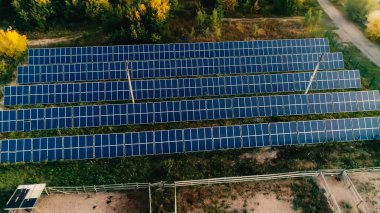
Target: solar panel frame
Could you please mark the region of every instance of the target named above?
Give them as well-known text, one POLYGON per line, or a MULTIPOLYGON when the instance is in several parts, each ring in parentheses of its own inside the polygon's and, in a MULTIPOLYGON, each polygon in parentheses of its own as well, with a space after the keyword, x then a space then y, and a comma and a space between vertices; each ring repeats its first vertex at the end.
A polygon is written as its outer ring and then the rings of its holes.
MULTIPOLYGON (((295 54, 293 55, 265 56, 252 56, 229 58, 215 58, 183 59, 156 61, 132 61, 128 62, 128 66, 132 79, 157 78, 169 78, 181 76, 196 76, 219 75, 226 75, 250 73, 281 72, 291 72, 313 70, 319 59, 318 54, 295 54), (276 58, 275 62, 270 58, 276 58)), ((35 65, 23 66, 18 69, 25 69, 25 71, 18 72, 17 80, 18 84, 29 84, 33 81, 32 83, 73 82, 79 79, 76 77, 74 78, 70 75, 64 74, 72 71, 62 68, 62 72, 58 72, 58 67, 63 67, 66 65, 35 65), (40 70, 40 82, 35 81, 35 74, 31 74, 27 71, 32 67, 36 70, 40 70), (45 73, 41 70, 48 68, 53 71, 45 73), (66 77, 60 77, 58 78, 58 74, 66 77)), ((79 81, 95 81, 99 80, 99 75, 103 76, 101 80, 118 80, 127 78, 125 70, 126 68, 125 62, 106 62, 106 63, 72 64, 73 67, 81 67, 85 65, 85 69, 81 68, 79 81), (108 66, 108 70, 105 72, 104 66, 108 66)), ((342 53, 326 53, 323 60, 320 65, 320 70, 339 69, 344 69, 342 53), (335 61, 330 63, 330 60, 341 60, 335 61)))

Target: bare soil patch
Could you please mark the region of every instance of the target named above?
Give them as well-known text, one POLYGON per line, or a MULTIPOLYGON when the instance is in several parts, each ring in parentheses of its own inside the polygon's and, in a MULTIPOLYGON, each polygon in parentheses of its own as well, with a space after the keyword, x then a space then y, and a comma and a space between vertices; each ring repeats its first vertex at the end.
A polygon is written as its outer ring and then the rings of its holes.
POLYGON ((362 172, 360 173, 355 173, 349 174, 349 176, 357 189, 360 195, 361 195, 365 202, 365 207, 367 208, 368 212, 374 213, 376 212, 380 212, 380 172, 362 172))
MULTIPOLYGON (((334 196, 339 206, 343 213, 345 212, 348 213, 358 213, 360 212, 356 205, 357 204, 354 195, 350 190, 343 180, 334 176, 325 176, 326 181, 331 194, 334 196)), ((320 176, 316 179, 319 181, 317 181, 320 185, 321 186, 323 185, 323 181, 321 177, 320 176)))
POLYGON ((147 195, 143 192, 122 193, 116 192, 110 193, 91 193, 69 194, 70 195, 62 194, 52 194, 48 196, 43 196, 39 202, 37 206, 41 213, 68 213, 66 212, 75 213, 112 213, 126 213, 124 212, 133 213, 140 213, 149 212, 148 200, 147 195))
POLYGON ((179 212, 201 213, 202 212, 214 212, 218 211, 225 212, 232 212, 230 211, 263 213, 278 212, 280 208, 282 213, 291 213, 296 212, 292 206, 292 194, 290 186, 291 186, 292 180, 279 180, 277 181, 266 181, 243 184, 235 184, 217 185, 201 187, 183 188, 178 194, 179 212))
POLYGON ((277 157, 277 155, 278 151, 276 150, 269 150, 263 149, 260 153, 256 155, 256 161, 260 164, 262 164, 266 162, 266 161, 270 161, 276 159, 277 157))

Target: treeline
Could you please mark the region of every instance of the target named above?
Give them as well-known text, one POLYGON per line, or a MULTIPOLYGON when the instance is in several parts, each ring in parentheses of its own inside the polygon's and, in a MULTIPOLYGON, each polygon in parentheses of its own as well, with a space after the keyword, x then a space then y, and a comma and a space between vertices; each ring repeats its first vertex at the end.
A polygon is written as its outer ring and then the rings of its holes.
POLYGON ((354 22, 358 23, 360 25, 364 28, 369 37, 380 42, 380 6, 378 0, 330 0, 335 4, 344 8, 347 17, 354 22))
POLYGON ((72 23, 85 22, 99 24, 105 32, 109 33, 110 38, 115 40, 115 42, 122 42, 126 40, 151 41, 155 42, 161 40, 160 35, 171 10, 171 6, 175 6, 177 0, 132 0, 128 1, 120 0, 5 0, 2 5, 7 5, 12 8, 15 22, 10 24, 14 26, 19 30, 26 31, 47 30, 56 24, 60 25, 72 23))

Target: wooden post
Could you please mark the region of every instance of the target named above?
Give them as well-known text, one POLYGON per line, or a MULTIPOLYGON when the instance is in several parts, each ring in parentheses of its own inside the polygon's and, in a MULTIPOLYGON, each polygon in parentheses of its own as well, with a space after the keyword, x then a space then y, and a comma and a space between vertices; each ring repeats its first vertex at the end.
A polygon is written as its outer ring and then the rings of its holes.
POLYGON ((128 67, 128 62, 126 62, 126 71, 129 85, 129 89, 131 98, 132 99, 132 103, 135 103, 133 92, 133 88, 132 87, 130 75, 128 67))
POLYGON ((320 65, 321 60, 322 61, 324 54, 325 53, 322 53, 317 64, 311 77, 308 85, 306 89, 305 94, 307 94, 310 88, 313 81, 318 70, 320 65))
POLYGON ((150 182, 148 186, 149 188, 149 212, 152 213, 152 203, 151 198, 152 200, 151 195, 151 186, 150 182))
POLYGON ((176 185, 174 182, 174 203, 175 201, 174 206, 174 212, 177 213, 177 194, 176 185))

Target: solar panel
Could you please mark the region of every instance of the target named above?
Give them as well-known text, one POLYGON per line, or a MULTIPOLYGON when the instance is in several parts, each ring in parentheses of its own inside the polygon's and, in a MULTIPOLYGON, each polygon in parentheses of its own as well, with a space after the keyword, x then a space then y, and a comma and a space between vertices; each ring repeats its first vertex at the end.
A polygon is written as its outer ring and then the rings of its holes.
MULTIPOLYGON (((135 100, 172 98, 204 96, 269 93, 286 92, 305 91, 311 76, 311 72, 305 73, 272 74, 248 76, 236 76, 196 78, 148 80, 138 80, 132 82, 132 86, 135 100)), ((23 86, 6 86, 4 90, 4 106, 47 104, 112 101, 130 100, 128 82, 124 81, 118 81, 116 82, 94 82, 63 84, 37 85, 23 86)), ((311 89, 316 90, 345 89, 361 87, 360 78, 360 73, 357 69, 352 71, 322 71, 318 72, 313 82, 311 89)))
POLYGON ((380 140, 380 117, 367 117, 365 118, 355 118, 322 120, 251 124, 235 126, 222 126, 199 128, 120 133, 95 135, 63 136, 44 138, 12 139, 0 141, 0 163, 31 162, 66 160, 77 160, 105 158, 140 156, 193 152, 273 146, 326 143, 333 142, 343 142, 373 140, 380 140))
POLYGON ((1 132, 44 130, 64 128, 76 128, 106 126, 133 125, 138 124, 154 124, 161 123, 224 119, 298 115, 348 112, 371 111, 380 109, 380 98, 379 91, 360 91, 357 92, 321 93, 302 95, 304 94, 245 97, 216 99, 174 101, 128 104, 77 106, 53 108, 9 110, 0 111, 0 122, 1 132))
MULTIPOLYGON (((223 75, 238 74, 274 72, 302 71, 314 70, 320 56, 319 54, 299 54, 297 55, 283 55, 261 56, 238 57, 232 58, 211 58, 189 59, 164 60, 158 61, 149 61, 129 62, 128 65, 132 79, 189 76, 223 75)), ((76 64, 42 65, 34 65, 18 67, 18 74, 17 80, 18 84, 50 83, 57 82, 90 81, 126 79, 126 66, 124 62, 111 62, 107 63, 76 64)), ((340 69, 344 68, 342 53, 326 53, 323 60, 320 65, 319 70, 340 69)))
POLYGON ((310 39, 278 40, 254 41, 239 41, 196 43, 159 44, 132 45, 114 46, 82 47, 45 48, 29 49, 28 60, 29 64, 49 64, 103 62, 141 60, 154 60, 188 58, 223 57, 243 56, 254 55, 267 55, 290 54, 313 53, 329 52, 329 41, 325 38, 312 38, 310 39))

